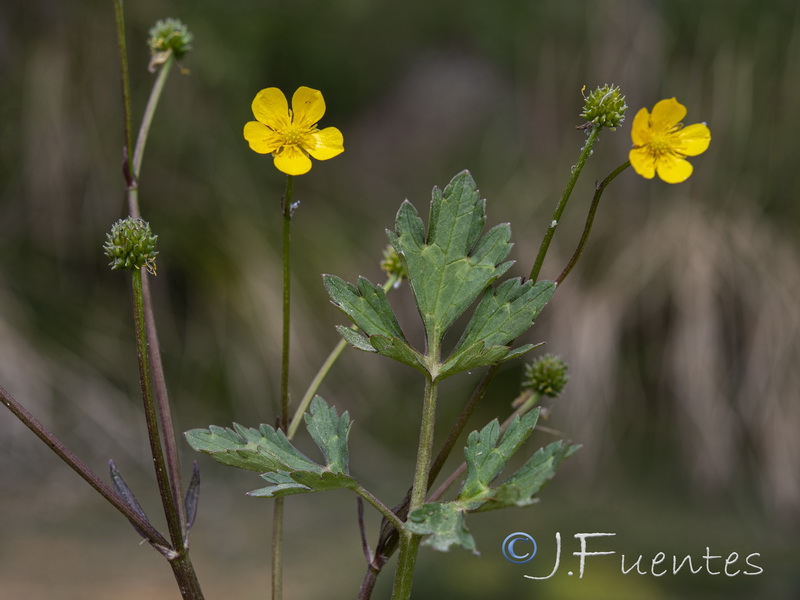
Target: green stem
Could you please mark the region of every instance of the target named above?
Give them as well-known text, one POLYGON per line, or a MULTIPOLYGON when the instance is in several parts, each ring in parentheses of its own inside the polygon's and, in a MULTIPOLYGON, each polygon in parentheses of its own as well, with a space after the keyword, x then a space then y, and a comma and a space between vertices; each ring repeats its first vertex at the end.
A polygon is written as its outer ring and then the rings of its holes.
POLYGON ((596 211, 601 197, 606 187, 621 173, 630 166, 630 161, 626 161, 609 174, 602 182, 596 185, 596 188, 581 238, 575 251, 569 262, 562 272, 556 280, 556 284, 560 285, 569 274, 579 259, 588 241, 596 211))
MULTIPOLYGON (((340 340, 326 359, 312 380, 307 390, 297 408, 290 422, 287 435, 288 440, 292 440, 296 433, 302 421, 302 417, 307 409, 311 401, 330 370, 333 366, 347 345, 345 339, 340 340)), ((398 275, 391 275, 387 280, 383 287, 385 293, 393 288, 398 279, 398 275)), ((357 327, 353 325, 353 330, 357 327)))
POLYGON ((150 365, 155 397, 155 405, 163 436, 164 450, 168 475, 175 507, 184 537, 188 537, 188 530, 183 499, 183 492, 176 436, 171 414, 170 406, 153 307, 152 296, 150 292, 150 279, 147 273, 142 274, 142 294, 145 328, 150 359, 150 365))
MULTIPOLYGON (((421 427, 415 472, 408 513, 409 515, 424 505, 428 487, 429 470, 431 462, 438 384, 426 377, 421 427)), ((405 600, 410 597, 415 567, 421 536, 399 529, 400 543, 398 565, 391 600, 405 600)))
POLYGON ((124 17, 122 0, 114 0, 118 46, 119 47, 124 111, 123 118, 123 124, 125 140, 123 170, 128 188, 134 184, 135 178, 131 171, 131 162, 133 147, 132 135, 131 96, 124 17))
POLYGON ((485 394, 489 385, 500 368, 500 362, 491 366, 483 376, 453 425, 445 441, 432 464, 430 471, 428 486, 432 486, 434 481, 441 471, 443 467, 475 409, 485 394))
POLYGON ((204 596, 188 553, 187 549, 169 562, 175 578, 178 583, 180 591, 184 600, 204 600, 204 596))
POLYGON ((282 573, 283 527, 284 501, 284 497, 277 497, 274 502, 273 513, 272 548, 272 560, 271 567, 272 579, 271 584, 272 600, 280 600, 282 597, 282 573))
MULTIPOLYGON (((280 411, 278 421, 278 427, 285 432, 287 432, 289 395, 288 391, 290 347, 290 305, 291 293, 290 282, 291 221, 293 209, 293 176, 287 175, 286 190, 283 199, 282 253, 283 261, 283 325, 282 348, 281 391, 280 411)), ((274 502, 273 517, 272 556, 272 600, 282 600, 282 566, 284 497, 277 497, 274 502)))
POLYGON ((155 472, 170 535, 173 545, 179 552, 184 549, 183 532, 171 486, 169 480, 156 413, 152 382, 148 345, 145 324, 142 284, 142 269, 132 269, 134 315, 140 380, 142 392, 145 416, 150 443, 150 448, 154 463, 155 472))
MULTIPOLYGON (((177 447, 170 411, 148 281, 142 278, 141 269, 133 273, 134 307, 140 373, 147 425, 159 489, 171 538, 175 549, 174 555, 169 559, 183 599, 202 600, 203 595, 188 553, 187 540, 188 534, 182 496, 177 447), (163 451, 158 421, 163 429, 164 443, 163 451), (153 382, 155 386, 155 401, 153 397, 153 382)), ((171 54, 163 65, 152 90, 139 132, 135 149, 132 138, 132 116, 130 82, 122 0, 114 0, 118 43, 119 47, 123 95, 125 144, 123 171, 126 181, 129 214, 134 217, 140 217, 138 197, 138 181, 144 149, 152 120, 172 62, 171 54)))
POLYGON ((563 212, 568 202, 573 189, 598 137, 601 127, 596 125, 592 125, 588 137, 579 157, 578 162, 573 166, 571 174, 566 187, 558 204, 557 205, 548 228, 542 241, 533 267, 529 276, 530 280, 537 280, 550 244, 563 212))
POLYGON ((282 254, 283 258, 283 324, 282 347, 281 392, 280 415, 279 427, 285 431, 288 424, 288 410, 289 396, 288 391, 290 344, 290 302, 291 294, 290 261, 291 239, 291 221, 293 209, 292 205, 293 187, 293 176, 287 175, 286 189, 283 200, 282 254))
MULTIPOLYGON (((169 480, 175 507, 184 536, 186 536, 186 521, 185 517, 177 447, 166 385, 148 279, 145 274, 142 281, 142 297, 146 335, 150 353, 150 364, 154 387, 156 409, 162 430, 169 480)), ((168 75, 174 60, 171 53, 164 62, 154 83, 137 137, 136 144, 129 167, 127 190, 129 214, 134 217, 141 217, 138 196, 138 188, 142 159, 152 121, 168 75)), ((127 60, 123 60, 123 85, 125 97, 126 129, 127 144, 130 152, 131 114, 129 77, 127 67, 127 60)), ((124 29, 121 23, 121 1, 118 14, 118 32, 122 49, 125 45, 124 29)))
POLYGON ((155 112, 165 85, 168 75, 174 62, 174 56, 170 53, 166 60, 161 66, 157 77, 153 85, 137 136, 135 149, 133 151, 130 168, 130 176, 127 187, 128 209, 131 217, 140 217, 141 213, 138 197, 139 178, 144 151, 155 112))
POLYGON ((134 177, 138 180, 140 174, 143 155, 152 121, 169 73, 174 62, 174 57, 170 49, 169 54, 159 70, 158 74, 151 90, 150 96, 143 115, 136 141, 136 145, 134 151, 132 165, 134 177))

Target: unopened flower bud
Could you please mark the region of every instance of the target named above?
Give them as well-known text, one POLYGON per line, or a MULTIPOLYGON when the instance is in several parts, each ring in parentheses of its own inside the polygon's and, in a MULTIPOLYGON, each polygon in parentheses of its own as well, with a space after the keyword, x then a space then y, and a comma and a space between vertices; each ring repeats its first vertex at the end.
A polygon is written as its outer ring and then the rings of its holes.
POLYGON ((544 354, 525 366, 522 385, 523 389, 530 389, 542 395, 557 397, 563 390, 569 378, 567 374, 568 367, 561 357, 550 354, 544 354))
POLYGON ((599 87, 584 97, 585 101, 584 109, 580 116, 592 123, 612 130, 623 122, 627 107, 624 96, 620 93, 620 88, 612 84, 599 87))
POLYGON ((117 220, 112 227, 103 246, 104 253, 112 260, 109 265, 113 269, 138 269, 145 267, 151 274, 156 275, 156 265, 155 258, 158 253, 155 249, 158 237, 151 232, 150 225, 140 218, 129 218, 117 220))
POLYGON ((396 251, 393 246, 389 245, 383 250, 383 259, 380 264, 380 268, 390 276, 396 276, 398 284, 404 277, 408 277, 401 258, 396 251))

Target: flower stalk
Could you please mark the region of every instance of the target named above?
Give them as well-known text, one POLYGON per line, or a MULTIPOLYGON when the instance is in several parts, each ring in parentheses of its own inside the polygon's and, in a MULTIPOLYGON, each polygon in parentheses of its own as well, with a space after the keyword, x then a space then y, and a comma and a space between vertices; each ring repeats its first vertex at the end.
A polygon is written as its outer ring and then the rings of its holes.
MULTIPOLYGON (((185 599, 201 600, 203 595, 188 554, 188 528, 184 506, 177 447, 170 409, 148 278, 141 268, 133 268, 132 273, 137 350, 146 421, 159 490, 175 555, 168 557, 181 593, 185 599)), ((138 200, 138 182, 144 150, 152 121, 172 63, 173 51, 163 54, 162 67, 151 91, 134 150, 132 139, 132 116, 130 82, 122 0, 114 0, 121 68, 124 113, 125 159, 123 170, 125 176, 128 208, 131 217, 139 218, 141 213, 138 200)))
POLYGON ((125 30, 124 14, 122 0, 114 0, 115 19, 120 60, 123 103, 124 158, 123 163, 123 171, 128 186, 132 186, 133 178, 130 165, 133 150, 131 97, 129 71, 125 30))
POLYGON ((602 128, 600 125, 590 124, 588 137, 577 162, 573 167, 565 189, 555 209, 552 217, 541 243, 532 269, 530 273, 529 278, 533 280, 537 280, 543 263, 558 224, 569 200, 574 187, 598 137, 599 133, 602 128))
MULTIPOLYGON (((287 175, 286 187, 282 202, 282 251, 283 273, 283 315, 281 380, 280 403, 278 422, 278 428, 286 433, 288 428, 289 398, 288 388, 289 376, 291 308, 291 273, 290 269, 291 239, 291 221, 294 209, 293 202, 293 175, 287 175)), ((277 497, 274 502, 273 513, 272 548, 272 600, 278 600, 282 598, 283 529, 284 497, 277 497)))
POLYGON ((609 174, 601 183, 597 184, 596 188, 581 238, 570 260, 555 282, 560 285, 569 274, 579 259, 588 241, 596 211, 601 197, 606 187, 621 173, 631 165, 630 161, 626 161, 609 174))

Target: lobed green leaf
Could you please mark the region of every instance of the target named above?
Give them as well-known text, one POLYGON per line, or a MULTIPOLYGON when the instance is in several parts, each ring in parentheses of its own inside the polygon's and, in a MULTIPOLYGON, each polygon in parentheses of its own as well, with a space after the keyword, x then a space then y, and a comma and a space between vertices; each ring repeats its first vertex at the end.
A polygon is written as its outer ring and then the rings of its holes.
POLYGON ((500 474, 509 458, 516 452, 532 433, 539 416, 539 409, 537 408, 520 417, 516 417, 509 425, 499 442, 499 425, 496 419, 479 431, 474 431, 469 435, 465 452, 467 467, 467 478, 457 499, 463 502, 468 502, 472 508, 483 502, 491 491, 490 484, 500 474))
POLYGON ((327 405, 323 399, 317 395, 312 399, 308 413, 304 417, 308 431, 315 442, 322 452, 326 460, 326 467, 332 474, 348 473, 348 437, 351 424, 347 410, 339 417, 335 408, 327 405))
POLYGON ((434 188, 430 212, 428 234, 426 239, 422 222, 415 208, 405 200, 397 214, 395 231, 388 232, 391 243, 404 260, 410 284, 425 327, 429 345, 438 347, 445 332, 485 289, 511 266, 511 262, 502 263, 510 251, 510 227, 506 224, 499 225, 480 237, 485 221, 485 201, 481 199, 474 181, 467 170, 453 178, 443 191, 434 188))
POLYGON ((540 449, 521 467, 510 477, 500 485, 495 488, 492 496, 483 502, 474 512, 485 511, 514 506, 526 506, 531 504, 535 501, 533 497, 555 476, 556 472, 562 461, 576 452, 581 447, 560 440, 540 449))
POLYGON ((512 352, 506 345, 510 343, 530 327, 555 292, 556 284, 548 281, 522 283, 519 277, 503 282, 495 287, 487 289, 482 298, 460 340, 440 371, 439 380, 464 370, 492 364, 516 357, 534 347, 530 345, 522 347, 512 352))
POLYGON ((207 429, 193 429, 184 434, 189 444, 194 450, 208 454, 220 463, 238 468, 260 472, 307 470, 320 472, 324 469, 316 464, 295 448, 286 438, 283 432, 262 424, 258 429, 248 428, 234 423, 234 429, 220 427, 212 425, 207 429))
POLYGON ((283 472, 265 473, 260 476, 271 485, 248 492, 249 496, 269 498, 304 493, 326 491, 338 489, 350 489, 358 487, 357 481, 348 475, 341 473, 324 472, 320 473, 305 471, 296 471, 291 473, 283 472))
POLYGON ((197 429, 186 432, 185 436, 193 449, 209 454, 220 463, 239 468, 262 472, 261 477, 270 484, 266 487, 252 491, 249 495, 260 497, 271 497, 336 489, 358 487, 357 481, 348 475, 348 440, 351 422, 347 411, 339 416, 335 408, 328 406, 319 395, 312 399, 309 412, 304 416, 308 431, 325 458, 325 467, 313 462, 295 448, 280 430, 276 430, 267 425, 261 425, 259 429, 246 428, 235 424, 233 430, 212 425, 207 430, 197 429))
POLYGON ((448 551, 452 545, 457 545, 478 555, 474 538, 469 532, 464 522, 464 508, 459 502, 448 502, 446 503, 430 503, 424 505, 410 514, 405 524, 406 529, 412 533, 429 536, 423 541, 424 545, 431 546, 438 551, 448 551))
POLYGON ((357 287, 333 275, 323 275, 323 282, 333 303, 349 317, 367 336, 380 335, 405 339, 382 287, 370 283, 367 279, 360 276, 357 287))

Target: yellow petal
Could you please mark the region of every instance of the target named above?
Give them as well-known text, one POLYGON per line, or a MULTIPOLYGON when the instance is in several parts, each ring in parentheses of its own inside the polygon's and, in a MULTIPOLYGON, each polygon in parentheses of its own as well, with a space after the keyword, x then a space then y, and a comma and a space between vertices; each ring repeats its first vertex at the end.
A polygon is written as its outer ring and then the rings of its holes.
POLYGON ((647 148, 635 148, 629 151, 629 159, 634 170, 641 176, 647 179, 652 179, 655 174, 655 161, 653 155, 649 152, 647 148))
POLYGON ((293 120, 295 126, 299 128, 311 128, 321 119, 325 112, 325 103, 321 92, 308 87, 302 86, 297 89, 292 98, 293 120))
POLYGON ((689 162, 681 158, 673 156, 668 156, 659 160, 656 167, 659 177, 664 181, 671 184, 683 182, 692 174, 693 168, 689 162))
POLYGON ((302 150, 294 146, 286 146, 280 152, 275 155, 274 164, 277 169, 289 175, 301 175, 306 173, 310 170, 312 165, 311 161, 302 150))
POLYGON ((260 122, 274 130, 281 131, 287 128, 290 125, 288 103, 285 96, 281 90, 274 87, 261 90, 256 96, 252 104, 252 108, 255 118, 260 122))
POLYGON ((675 142, 673 146, 674 150, 686 156, 695 156, 704 152, 708 147, 711 140, 711 136, 709 128, 704 124, 694 124, 680 130, 673 135, 675 142))
POLYGON ((314 144, 305 148, 316 160, 326 160, 336 156, 344 151, 343 144, 343 135, 336 127, 329 127, 316 132, 306 137, 312 139, 314 144))
POLYGON ((646 145, 650 139, 650 114, 646 108, 641 108, 635 116, 632 125, 631 134, 634 145, 639 146, 646 145))
POLYGON ((251 121, 245 124, 243 132, 245 138, 248 142, 251 149, 260 154, 267 154, 276 151, 280 146, 282 142, 281 138, 277 135, 270 128, 259 122, 251 121))
POLYGON ((657 131, 668 131, 682 120, 686 116, 687 109, 674 98, 659 101, 654 107, 651 115, 650 124, 652 128, 657 131))

